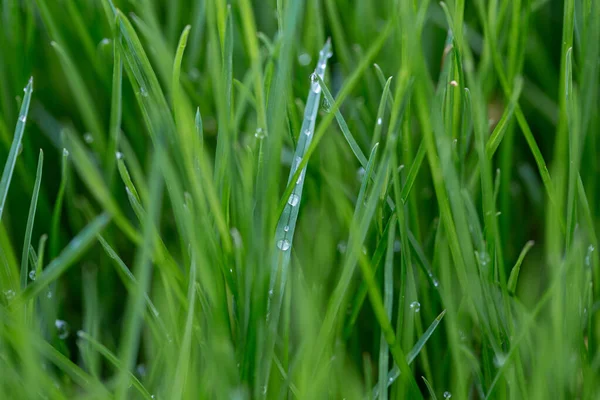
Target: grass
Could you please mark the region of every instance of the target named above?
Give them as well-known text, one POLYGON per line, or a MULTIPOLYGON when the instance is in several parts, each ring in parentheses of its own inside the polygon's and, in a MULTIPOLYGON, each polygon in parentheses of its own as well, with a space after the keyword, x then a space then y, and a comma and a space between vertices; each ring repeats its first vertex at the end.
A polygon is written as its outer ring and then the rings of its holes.
POLYGON ((0 12, 0 314, 0 399, 221 399, 368 399, 596 399, 600 390, 600 308, 598 238, 600 216, 597 154, 599 150, 600 6, 599 1, 451 0, 447 2, 383 0, 94 1, 4 0, 0 12))

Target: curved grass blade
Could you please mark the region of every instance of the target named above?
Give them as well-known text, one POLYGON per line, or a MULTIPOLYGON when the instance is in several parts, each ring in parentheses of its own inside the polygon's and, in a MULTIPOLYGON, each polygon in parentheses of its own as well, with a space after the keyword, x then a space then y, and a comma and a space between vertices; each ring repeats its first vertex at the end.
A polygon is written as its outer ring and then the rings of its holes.
POLYGON ((423 380, 430 394, 432 400, 437 400, 437 397, 433 388, 429 381, 424 377, 422 377, 423 380))
POLYGON ((25 94, 22 103, 11 147, 7 159, 0 182, 0 220, 1 220, 9 187, 10 185, 16 162, 16 160, 22 140, 30 104, 33 87, 33 77, 31 77, 28 84, 24 90, 25 94))
POLYGON ((534 241, 531 240, 526 243, 519 256, 510 274, 508 282, 507 287, 509 293, 514 294, 516 290, 521 265, 524 259, 529 251, 534 245, 534 241))
MULTIPOLYGON (((43 159, 43 151, 40 149, 36 176, 33 193, 30 205, 23 247, 20 276, 21 288, 23 289, 27 286, 27 282, 29 271, 29 264, 28 251, 31 245, 31 242, 36 211, 41 182, 42 177, 43 159)), ((34 264, 33 268, 35 268, 34 264)))

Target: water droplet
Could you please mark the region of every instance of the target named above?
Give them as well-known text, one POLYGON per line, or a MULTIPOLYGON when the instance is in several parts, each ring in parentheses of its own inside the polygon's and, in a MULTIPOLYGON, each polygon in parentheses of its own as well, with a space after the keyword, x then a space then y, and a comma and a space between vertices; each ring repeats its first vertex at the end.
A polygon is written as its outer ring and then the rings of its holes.
POLYGON ((389 377, 388 379, 388 383, 390 383, 390 384, 394 382, 394 378, 393 377, 389 377))
POLYGON ((444 399, 449 399, 453 396, 452 395, 449 391, 445 391, 443 394, 444 399))
POLYGON ((58 319, 55 322, 55 326, 57 330, 57 334, 58 338, 62 340, 66 339, 69 335, 69 327, 66 321, 58 319))
POLYGON ((419 302, 418 301, 414 301, 410 304, 410 308, 416 313, 420 311, 420 306, 421 306, 419 302))
POLYGON ((298 178, 296 183, 298 184, 302 183, 304 177, 305 171, 303 170, 300 174, 298 178))
POLYGON ((498 368, 499 368, 503 366, 507 358, 505 354, 499 353, 494 356, 494 361, 493 359, 494 365, 498 368))
POLYGON ((399 240, 395 240, 394 242, 393 251, 397 253, 401 251, 401 242, 399 240))
POLYGON ((318 80, 318 76, 316 73, 312 73, 310 77, 312 83, 311 88, 312 91, 317 94, 321 92, 321 87, 318 80))
POLYGON ((265 384, 263 387, 262 385, 261 391, 262 389, 262 394, 266 394, 267 392, 267 387, 265 384))
POLYGON ((262 128, 258 127, 260 128, 257 128, 255 133, 255 137, 260 140, 264 139, 266 135, 265 134, 262 128))
POLYGON ((323 105, 322 107, 323 111, 327 112, 328 114, 331 110, 331 105, 327 99, 328 98, 323 98, 323 105))
POLYGON ((456 87, 458 86, 458 82, 456 80, 452 80, 450 83, 451 86, 456 87))
POLYGON ((269 296, 272 296, 274 292, 273 289, 270 289, 268 292, 269 296))
POLYGON ((437 287, 439 286, 439 282, 435 277, 433 280, 433 284, 436 288, 437 287))
POLYGON ((83 337, 85 333, 83 330, 78 330, 76 333, 78 337, 83 338, 83 337))
POLYGON ((285 251, 289 250, 291 246, 289 241, 286 239, 282 239, 277 242, 277 246, 280 250, 285 251))
POLYGON ((475 252, 479 262, 482 267, 487 266, 487 265, 491 260, 489 255, 487 252, 483 251, 484 252, 475 252))
POLYGON ((311 135, 311 131, 310 129, 306 129, 304 132, 304 133, 306 136, 310 136, 311 135))
POLYGON ((359 181, 362 181, 366 172, 365 168, 361 167, 357 170, 357 177, 359 181))
POLYGON ((585 265, 589 267, 592 265, 592 254, 595 249, 596 248, 592 245, 591 244, 588 248, 587 253, 585 259, 585 265))
POLYGON ((287 232, 290 230, 290 227, 286 225, 286 227, 285 225, 283 229, 286 233, 287 232))
POLYGON ((292 193, 289 198, 287 203, 293 207, 297 206, 299 204, 300 198, 299 196, 293 193, 292 193))
POLYGON ((138 364, 136 367, 136 371, 139 377, 145 377, 146 373, 146 366, 143 364, 138 364))
POLYGON ((8 301, 12 300, 15 296, 15 291, 11 289, 9 289, 4 291, 4 295, 7 301, 8 301))
POLYGON ((91 133, 86 133, 84 136, 84 141, 89 144, 94 142, 94 139, 91 133))
POLYGON ((25 115, 23 115, 19 117, 19 121, 23 122, 24 123, 26 122, 27 118, 27 116, 25 115))
POLYGON ((28 275, 30 280, 35 281, 36 277, 36 272, 35 270, 31 270, 28 275))
POLYGON ((347 245, 345 241, 342 241, 338 243, 337 248, 338 251, 343 254, 344 253, 345 253, 347 249, 347 245))
POLYGON ((100 45, 104 46, 110 44, 110 39, 106 38, 104 38, 100 41, 100 45))
POLYGON ((303 66, 309 65, 311 61, 311 56, 307 53, 303 53, 299 55, 298 60, 299 64, 303 66))
POLYGON ((49 290, 46 295, 47 298, 50 299, 53 297, 52 291, 49 290))
POLYGON ((242 248, 243 246, 243 241, 240 233, 238 229, 234 227, 230 229, 230 232, 233 242, 235 248, 242 248))
POLYGON ((119 160, 123 159, 124 156, 123 153, 118 151, 117 153, 116 151, 116 159, 119 160))
POLYGON ((148 93, 144 86, 140 87, 140 95, 144 97, 148 97, 148 93))
POLYGON ((69 151, 65 148, 63 148, 63 155, 64 157, 68 157, 69 155, 69 151))

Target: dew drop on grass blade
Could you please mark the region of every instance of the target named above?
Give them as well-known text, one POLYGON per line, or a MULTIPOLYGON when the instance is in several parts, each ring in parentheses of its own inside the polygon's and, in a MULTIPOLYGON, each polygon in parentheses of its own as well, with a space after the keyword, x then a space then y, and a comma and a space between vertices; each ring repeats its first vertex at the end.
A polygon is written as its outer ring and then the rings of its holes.
MULTIPOLYGON (((298 216, 307 167, 305 165, 302 169, 284 208, 276 228, 274 246, 275 244, 275 252, 273 256, 269 289, 268 309, 269 323, 272 328, 277 326, 283 297, 283 293, 286 283, 295 229, 298 216)), ((331 56, 331 43, 328 39, 320 53, 315 71, 311 76, 311 83, 303 120, 301 131, 298 136, 298 142, 294 155, 288 180, 289 186, 314 136, 316 120, 320 105, 321 88, 317 80, 324 77, 327 61, 331 56)), ((268 374, 264 378, 268 380, 268 374)))
MULTIPOLYGON (((270 286, 268 291, 272 294, 275 289, 277 277, 281 271, 281 277, 278 293, 281 300, 282 290, 279 294, 279 289, 284 287, 286 279, 294 233, 304 184, 304 179, 307 167, 305 166, 302 170, 280 218, 276 229, 275 240, 276 250, 273 260, 270 286)), ((288 181, 288 185, 294 176, 302 159, 311 142, 314 135, 316 119, 320 105, 321 87, 317 81, 317 77, 323 79, 328 60, 331 56, 331 44, 329 39, 321 51, 317 66, 311 78, 311 86, 305 110, 301 131, 298 137, 298 142, 292 163, 288 181)))
POLYGON ((0 220, 1 220, 6 198, 14 170, 19 150, 23 136, 31 99, 33 88, 33 77, 31 77, 28 84, 24 90, 25 93, 18 118, 12 143, 0 182, 0 220))

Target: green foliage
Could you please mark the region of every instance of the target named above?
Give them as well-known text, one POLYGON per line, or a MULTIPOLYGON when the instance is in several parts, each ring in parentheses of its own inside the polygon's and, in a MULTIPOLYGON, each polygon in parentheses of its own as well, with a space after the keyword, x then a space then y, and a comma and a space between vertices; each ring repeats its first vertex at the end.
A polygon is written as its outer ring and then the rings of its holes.
POLYGON ((600 298, 598 250, 600 118, 600 1, 451 0, 446 2, 390 0, 99 0, 0 0, 0 6, 0 389, 1 399, 293 399, 450 399, 595 399, 600 391, 600 298))

